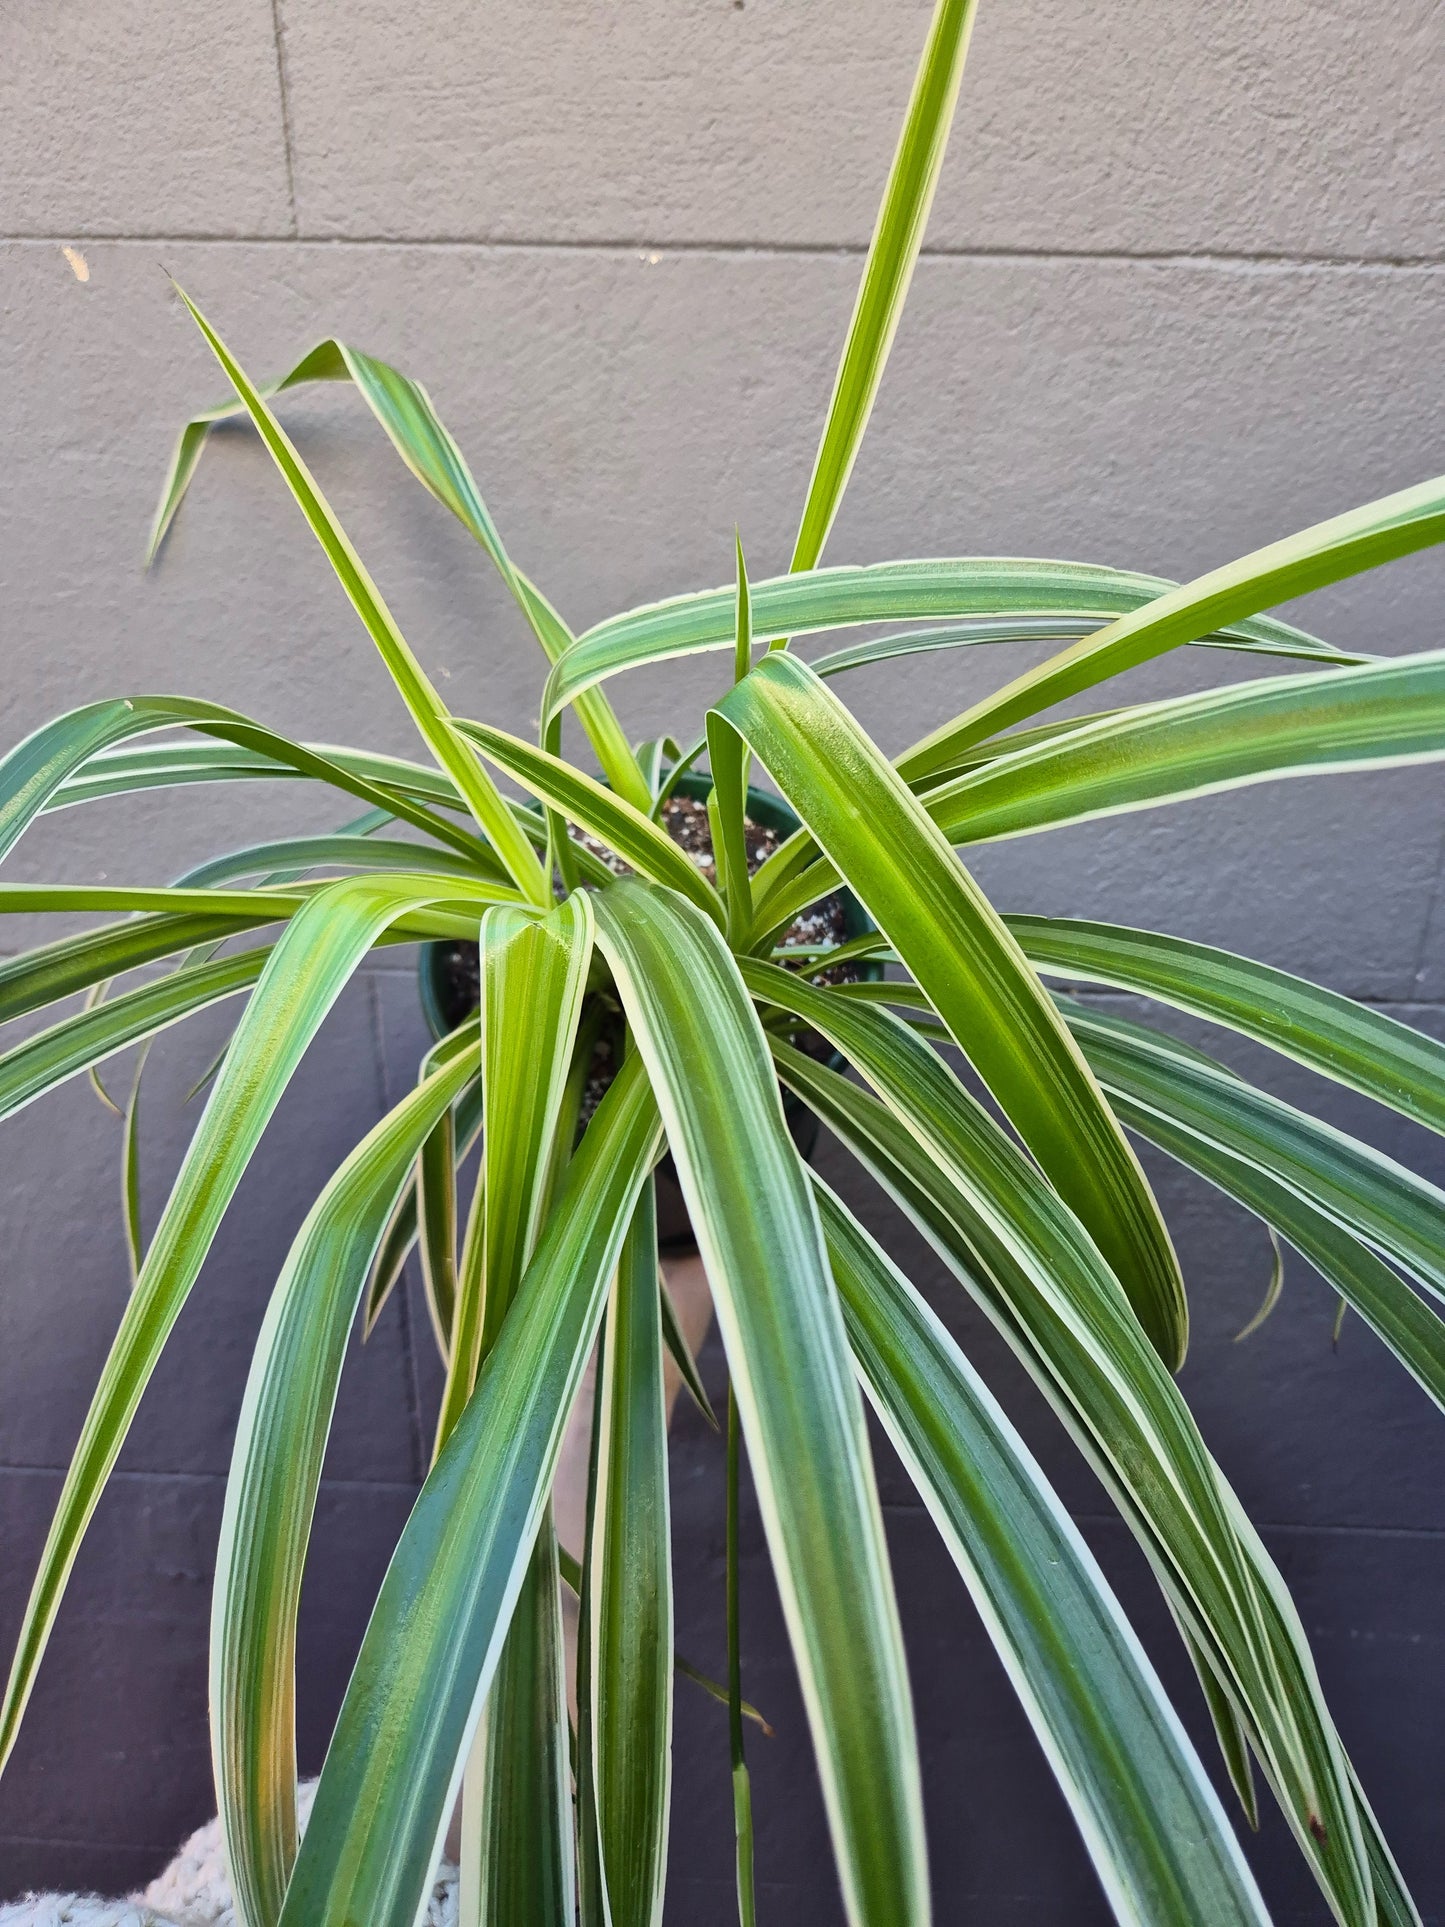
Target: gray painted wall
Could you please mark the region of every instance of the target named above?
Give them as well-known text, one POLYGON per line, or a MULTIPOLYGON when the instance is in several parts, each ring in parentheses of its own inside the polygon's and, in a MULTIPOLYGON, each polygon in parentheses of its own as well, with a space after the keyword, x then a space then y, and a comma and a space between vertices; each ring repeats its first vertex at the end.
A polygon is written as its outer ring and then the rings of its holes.
MULTIPOLYGON (((422 376, 464 446, 513 549, 578 625, 645 597, 728 578, 735 520, 756 574, 784 567, 841 332, 928 8, 919 0, 642 0, 622 12, 537 0, 476 6, 324 0, 62 0, 0 19, 4 739, 99 694, 184 689, 323 739, 412 746, 379 667, 265 459, 243 434, 214 446, 157 575, 140 575, 143 534, 176 421, 219 383, 161 268, 185 282, 255 372, 275 370, 332 331, 422 376)), ((1182 575, 1445 466, 1438 402, 1445 272, 1440 12, 1427 1, 1117 2, 986 0, 925 260, 830 558, 973 552, 1064 554, 1182 575)), ((39 1881, 118 1888, 144 1878, 211 1806, 204 1710, 205 1619, 221 1490, 248 1352, 266 1292, 314 1188, 410 1076, 424 1039, 411 977, 394 953, 346 995, 264 1145, 144 1409, 81 1560, 0 1806, 0 1897, 39 1881)), ((1330 1348, 1331 1298, 1297 1261, 1271 1325, 1232 1346, 1269 1272, 1263 1234, 1190 1182, 1160 1174, 1193 1287, 1197 1333, 1185 1381, 1204 1428, 1294 1586, 1347 1740, 1431 1920, 1445 1918, 1442 1433, 1425 1402, 1356 1323, 1330 1348)), ((978 867, 1004 907, 1107 914, 1241 947, 1439 1029, 1445 985, 1440 774, 1410 771, 1280 786, 990 850, 978 867)), ((60 1477, 126 1290, 117 1219, 117 1124, 75 1085, 0 1136, 0 1640, 11 1640, 60 1477)), ((896 1469, 880 1460, 918 1690, 942 1920, 1090 1922, 1104 1917, 1081 1848, 969 1607, 896 1469)), ((287 412, 421 656, 459 708, 526 728, 541 685, 536 657, 474 547, 405 476, 354 399, 328 392, 287 412)), ((436 1382, 423 1315, 402 1298, 350 1374, 328 1464, 302 1640, 303 1764, 315 1769, 375 1584, 419 1476, 436 1382)), ((749 1537, 748 1689, 780 1729, 755 1755, 764 1918, 823 1924, 840 1914, 788 1660, 756 1528, 749 1537)), ((12 878, 162 880, 199 854, 335 811, 262 786, 48 820, 11 859, 12 878)), ((681 1916, 708 1925, 732 1917, 725 1721, 683 1688, 672 1875, 681 1916)), ((721 1666, 721 1486, 717 1444, 684 1413, 674 1451, 682 1645, 700 1663, 721 1666)), ((1441 563, 1428 556, 1313 600, 1301 617, 1341 643, 1397 651, 1438 645, 1441 563)), ((1191 1698, 1145 1573, 1090 1480, 1000 1363, 994 1374, 1187 1700, 1191 1698)), ((998 663, 899 666, 853 681, 850 697, 893 747, 962 705, 998 663)), ((145 1117, 145 1204, 152 1224, 185 1139, 184 1095, 220 1033, 204 1018, 157 1050, 145 1117)), ((1441 1177, 1436 1141, 1273 1065, 1273 1082, 1441 1177)), ((650 733, 714 682, 711 663, 617 686, 635 733, 650 733)), ((1325 1918, 1272 1817, 1255 1854, 1279 1921, 1325 1918)), ((909 1236, 890 1233, 973 1353, 993 1370, 995 1350, 909 1236)), ((1144 691, 1241 671, 1191 656, 1137 678, 1144 691)))

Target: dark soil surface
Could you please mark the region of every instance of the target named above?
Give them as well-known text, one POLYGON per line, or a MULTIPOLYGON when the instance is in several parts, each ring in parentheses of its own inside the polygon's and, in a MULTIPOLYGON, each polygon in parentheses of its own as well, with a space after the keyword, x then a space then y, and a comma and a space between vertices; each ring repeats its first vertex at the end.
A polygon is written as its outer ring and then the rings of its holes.
MULTIPOLYGON (((444 1019, 451 1029, 477 1010, 480 992, 477 945, 457 940, 444 951, 441 989, 444 1019)), ((664 806, 661 821, 675 842, 687 853, 710 883, 717 882, 707 805, 691 797, 673 795, 664 806)), ((842 897, 835 893, 806 909, 779 938, 779 947, 839 945, 847 939, 846 920, 842 897)), ((594 1052, 594 1071, 589 1077, 583 1108, 583 1120, 590 1116, 615 1073, 612 1064, 612 1047, 604 1030, 594 1052)), ((756 872, 782 841, 777 831, 745 817, 745 834, 750 876, 756 872)), ((618 875, 630 874, 630 866, 596 838, 570 825, 572 836, 618 875)), ((832 1053, 817 1033, 805 1032, 796 1039, 800 1046, 824 1060, 832 1053)), ((847 964, 817 973, 817 982, 855 981, 858 973, 847 964)))

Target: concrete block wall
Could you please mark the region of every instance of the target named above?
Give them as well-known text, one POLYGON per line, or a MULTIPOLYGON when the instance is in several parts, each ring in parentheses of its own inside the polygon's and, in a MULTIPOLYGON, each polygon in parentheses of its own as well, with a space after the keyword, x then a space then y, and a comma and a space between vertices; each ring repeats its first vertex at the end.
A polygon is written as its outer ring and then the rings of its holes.
MULTIPOLYGON (((645 0, 619 13, 552 0, 414 0, 403 18, 373 1, 68 1, 0 18, 0 559, 6 744, 62 708, 102 695, 176 689, 232 704, 304 737, 410 750, 410 728, 307 531, 248 435, 217 436, 157 573, 139 569, 148 517, 178 420, 222 391, 162 269, 184 282, 254 373, 275 372, 333 332, 425 379, 516 554, 577 626, 648 597, 728 579, 735 521, 756 575, 784 568, 853 288, 929 8, 919 0, 645 0)), ((1405 0, 1363 14, 1339 0, 983 4, 960 114, 911 304, 829 559, 944 553, 1062 554, 1182 576, 1445 466, 1438 388, 1445 270, 1439 9, 1405 0)), ((203 1652, 220 1496, 252 1336, 291 1235, 326 1173, 409 1080, 424 1039, 407 960, 394 954, 359 974, 268 1134, 153 1388, 85 1549, 0 1804, 0 1898, 34 1883, 133 1885, 210 1809, 203 1652)), ((1295 1588, 1344 1732, 1429 1919, 1445 1919, 1439 1755, 1445 1538, 1439 1417, 1354 1321, 1331 1348, 1332 1299, 1299 1262, 1265 1331, 1232 1345, 1269 1272, 1263 1234, 1199 1187, 1158 1169, 1192 1284, 1197 1335, 1185 1381, 1203 1426, 1295 1588)), ((1107 915, 1234 946, 1361 996, 1438 1033, 1445 987, 1440 774, 1416 770, 1289 783, 987 850, 976 867, 1004 908, 1107 915)), ((80 1083, 0 1128, 0 1643, 9 1648, 66 1460, 124 1297, 115 1122, 80 1083)), ((879 1455, 921 1711, 941 1920, 1091 1922, 1106 1917, 1073 1829, 967 1602, 898 1471, 879 1455)), ((540 693, 539 660, 475 547, 406 476, 354 397, 330 390, 287 401, 287 417, 422 658, 458 709, 526 729, 540 693)), ((375 1585, 422 1469, 436 1382, 424 1312, 403 1293, 349 1373, 324 1487, 302 1645, 303 1765, 316 1769, 375 1585)), ((6 865, 12 879, 163 881, 203 854, 338 813, 279 784, 51 817, 6 865)), ((821 1924, 841 1917, 790 1666, 756 1528, 749 1539, 748 1688, 779 1729, 755 1748, 762 1917, 821 1924)), ((1193 1712, 1189 1689, 1139 1563, 1104 1501, 914 1240, 898 1248, 1015 1410, 1193 1712)), ((732 1913, 725 1729, 713 1706, 682 1689, 672 1879, 680 1916, 710 1927, 732 1913)), ((721 1665, 721 1459, 711 1435, 684 1414, 674 1448, 680 1640, 700 1665, 721 1665)), ((1428 555, 1301 604, 1298 617, 1343 644, 1395 652, 1438 645, 1442 560, 1428 555)), ((1002 673, 981 655, 870 671, 846 692, 884 742, 899 747, 1002 673)), ((191 1121, 184 1095, 222 1033, 207 1017, 159 1046, 145 1111, 144 1209, 153 1225, 191 1121)), ((1260 1073, 1440 1179, 1439 1142, 1265 1062, 1260 1073)), ((617 684, 628 726, 649 735, 713 690, 715 662, 617 684)), ((1272 1817, 1253 1852, 1278 1921, 1325 1918, 1272 1817)), ((1160 693, 1245 670, 1187 652, 1135 679, 1160 693)))

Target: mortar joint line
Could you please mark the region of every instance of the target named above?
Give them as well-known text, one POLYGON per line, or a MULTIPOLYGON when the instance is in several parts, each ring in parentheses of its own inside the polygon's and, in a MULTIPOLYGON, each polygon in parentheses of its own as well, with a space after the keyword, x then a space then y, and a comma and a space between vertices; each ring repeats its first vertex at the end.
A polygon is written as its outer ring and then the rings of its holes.
POLYGON ((300 240, 299 229, 287 66, 285 50, 285 28, 281 0, 271 0, 271 7, 283 141, 283 146, 291 237, 300 240))
MULTIPOLYGON (((853 259, 866 254, 866 242, 772 240, 627 236, 584 237, 389 232, 299 234, 288 96, 283 87, 283 113, 292 231, 289 235, 199 230, 176 232, 91 232, 79 227, 62 235, 38 232, 0 233, 0 243, 58 245, 63 241, 126 245, 291 246, 374 249, 619 255, 853 259)), ((1445 265, 1445 254, 1372 255, 1305 251, 1184 248, 1082 248, 934 244, 922 247, 919 260, 1034 265, 1131 265, 1147 268, 1379 274, 1438 274, 1445 265)), ((279 20, 282 0, 272 0, 273 16, 279 20)), ((278 42, 278 71, 284 72, 284 59, 278 42)))

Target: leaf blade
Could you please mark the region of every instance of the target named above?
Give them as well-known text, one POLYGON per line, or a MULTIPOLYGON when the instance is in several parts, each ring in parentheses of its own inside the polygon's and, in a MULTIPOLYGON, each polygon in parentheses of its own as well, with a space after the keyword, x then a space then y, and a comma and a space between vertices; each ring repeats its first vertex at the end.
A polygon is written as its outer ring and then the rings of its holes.
MULTIPOLYGON (((1077 635, 1079 619, 1107 620, 1155 600, 1176 586, 1162 579, 1091 564, 1028 558, 966 557, 894 561, 863 566, 824 568, 753 582, 749 590, 755 643, 879 621, 1005 616, 1052 617, 1067 626, 1047 634, 1077 635)), ((621 613, 584 632, 552 668, 544 698, 543 718, 550 718, 587 689, 616 673, 694 652, 735 648, 735 585, 678 596, 621 613)), ((1313 653, 1328 646, 1276 619, 1259 617, 1224 632, 1232 641, 1276 644, 1289 653, 1313 653)))
POLYGON ((591 1545, 591 1723, 599 1855, 611 1927, 656 1927, 662 1916, 671 1786, 673 1624, 666 1416, 664 1397, 655 1208, 650 1180, 640 1197, 609 1300, 600 1389, 602 1417, 597 1478, 599 1514, 591 1545))
POLYGON ((1289 1242, 1362 1318, 1436 1403, 1445 1412, 1445 1323, 1377 1256, 1339 1224, 1244 1157, 1234 1155, 1226 1141, 1190 1127, 1187 1107, 1174 1117, 1121 1097, 1122 1111, 1134 1129, 1260 1217, 1289 1242))
POLYGON ((895 1019, 799 983, 793 973, 749 965, 745 973, 756 992, 821 1029, 886 1096, 886 1104, 773 1036, 769 1044, 785 1078, 897 1200, 998 1327, 1086 1454, 1141 1542, 1181 1619, 1237 1692, 1260 1736, 1261 1756, 1300 1847, 1345 1919, 1369 1927, 1368 1881, 1355 1802, 1342 1749, 1322 1699, 1304 1633, 1269 1559, 1205 1449, 1187 1407, 1133 1320, 1111 1275, 1066 1208, 933 1053, 895 1019))
POLYGON ((1435 1295, 1445 1299, 1445 1192, 1376 1149, 1242 1081, 1200 1053, 1148 1028, 1073 1007, 1066 1008, 1067 1019, 1098 1074, 1138 1112, 1141 1107, 1183 1118, 1293 1191, 1312 1206, 1395 1259, 1435 1295))
POLYGON ((24 1617, 0 1716, 0 1761, 9 1755, 79 1546, 153 1369, 193 1283, 222 1216, 272 1110, 323 1017, 374 936, 435 886, 399 877, 345 879, 328 887, 299 911, 277 944, 237 1029, 230 1051, 190 1145, 118 1330, 66 1476, 24 1617))
POLYGON ((696 910, 649 886, 625 880, 598 896, 597 932, 653 1085, 712 1289, 739 1400, 767 1534, 807 1706, 849 1919, 898 1923, 927 1918, 927 1878, 911 1702, 862 1418, 812 1200, 783 1117, 761 1030, 716 927, 696 910), (738 1211, 738 1191, 771 1200, 767 1214, 738 1211))
POLYGON ((271 951, 264 946, 187 969, 74 1015, 26 1040, 0 1057, 0 1118, 11 1115, 69 1078, 190 1015, 250 988, 259 978, 271 951))
POLYGON ((462 1855, 458 1893, 458 1927, 507 1927, 519 1921, 572 1923, 576 1913, 576 1883, 568 1762, 567 1720, 556 1539, 549 1515, 544 1515, 509 1623, 507 1636, 463 1779, 462 1855))
POLYGON ((503 769, 549 805, 591 833, 642 874, 680 893, 716 920, 723 916, 719 899, 676 842, 644 811, 636 808, 560 758, 500 729, 458 718, 457 729, 503 769))
POLYGON ((1199 1922, 1266 1922, 1264 1907, 1207 1778, 1109 1586, 1040 1469, 987 1390, 920 1296, 816 1174, 814 1180, 860 1377, 955 1560, 1065 1793, 1117 1917, 1193 1927, 1199 1922))
POLYGON ((412 1927, 442 1840, 463 1765, 540 1521, 562 1435, 637 1191, 659 1148, 657 1115, 640 1066, 626 1063, 585 1133, 516 1304, 474 1394, 426 1482, 388 1569, 338 1721, 287 1895, 280 1927, 338 1927, 362 1917, 373 1927, 412 1927), (371 1744, 378 1730, 389 1738, 383 1749, 371 1744))
MULTIPOLYGON (((1020 615, 1009 617, 981 617, 932 629, 905 632, 874 639, 810 659, 810 666, 824 679, 902 657, 985 645, 1077 639, 1096 633, 1097 625, 1084 618, 1020 615)), ((1196 639, 1196 645, 1234 652, 1269 654, 1347 666, 1376 659, 1288 630, 1283 624, 1254 634, 1254 625, 1242 625, 1235 631, 1226 630, 1196 639)))
POLYGON ((1350 768, 1383 768, 1439 759, 1445 753, 1445 650, 1308 675, 1264 679, 1120 712, 997 758, 925 793, 927 812, 954 843, 992 840, 1218 792, 1259 781, 1350 768))
MULTIPOLYGON (((482 1162, 460 1272, 451 1351, 437 1428, 438 1453, 474 1389, 478 1371, 503 1329, 536 1238, 575 1115, 566 1104, 594 935, 590 899, 578 891, 541 922, 513 909, 490 909, 482 920, 479 945, 484 1109, 482 1162)), ((505 1927, 514 1920, 572 1919, 577 1885, 567 1771, 566 1702, 557 1590, 555 1532, 544 1516, 464 1779, 460 1919, 464 1927, 505 1927)))
POLYGON ((371 1254, 381 1239, 391 1198, 404 1182, 417 1148, 475 1071, 480 1050, 474 1042, 410 1092, 346 1159, 313 1205, 276 1282, 252 1357, 228 1478, 213 1594, 211 1648, 211 1720, 220 1814, 238 1910, 247 1927, 275 1927, 296 1850, 295 1656, 296 1626, 306 1551, 346 1346, 371 1254))
POLYGON ((825 853, 893 944, 1041 1165, 1088 1229, 1123 1284, 1162 1357, 1177 1367, 1187 1345, 1187 1308, 1171 1243, 1138 1162, 1046 993, 988 901, 901 781, 835 697, 797 659, 774 652, 726 696, 717 709, 748 741, 825 853))
POLYGON ((541 1226, 554 1164, 554 1142, 577 1037, 593 940, 591 898, 579 890, 541 921, 505 905, 487 910, 480 927, 481 1024, 483 1040, 483 1157, 460 1270, 448 1372, 437 1425, 439 1451, 471 1393, 480 1367, 498 1337, 541 1226))
POLYGON ((1005 919, 1028 956, 1043 972, 1142 994, 1237 1031, 1436 1130, 1445 1133, 1445 1046, 1385 1013, 1286 972, 1227 951, 1167 935, 1104 923, 1013 915, 1005 919))
MULTIPOLYGON (((475 837, 371 778, 372 769, 407 771, 403 762, 304 746, 223 706, 172 696, 139 695, 86 705, 57 717, 33 732, 0 761, 0 857, 7 853, 39 813, 74 799, 87 771, 144 768, 146 757, 183 769, 187 750, 220 761, 240 752, 245 761, 225 765, 230 776, 249 766, 256 774, 304 776, 340 788, 485 862, 488 853, 475 837), (139 759, 123 747, 137 737, 182 726, 217 740, 207 745, 166 743, 159 751, 142 751, 139 759)), ((460 805, 460 795, 439 771, 435 788, 441 800, 460 805)))
POLYGON ((926 227, 958 95, 975 12, 975 0, 937 0, 871 240, 812 473, 791 563, 793 573, 812 568, 820 556, 839 506, 881 381, 926 227))
POLYGON ((373 641, 422 736, 475 815, 513 879, 529 900, 545 905, 551 893, 534 852, 493 783, 458 737, 445 706, 408 646, 378 590, 299 455, 262 396, 184 290, 177 291, 237 393, 373 641))
POLYGON ((1124 614, 1100 631, 1022 675, 910 750, 899 766, 911 777, 938 765, 958 749, 1202 635, 1287 600, 1445 540, 1445 478, 1434 478, 1313 526, 1215 570, 1160 597, 1154 606, 1124 614))
MULTIPOLYGON (((461 522, 492 560, 532 628, 550 662, 571 642, 571 634, 552 608, 512 562, 457 443, 443 424, 425 388, 392 366, 334 338, 320 343, 278 381, 263 385, 259 391, 266 398, 313 380, 352 380, 411 473, 461 522)), ((607 699, 598 692, 583 697, 578 712, 611 784, 640 808, 647 804, 637 762, 607 699)), ((235 402, 198 414, 183 429, 162 492, 147 558, 152 563, 190 482, 212 425, 244 412, 244 404, 235 402)))

